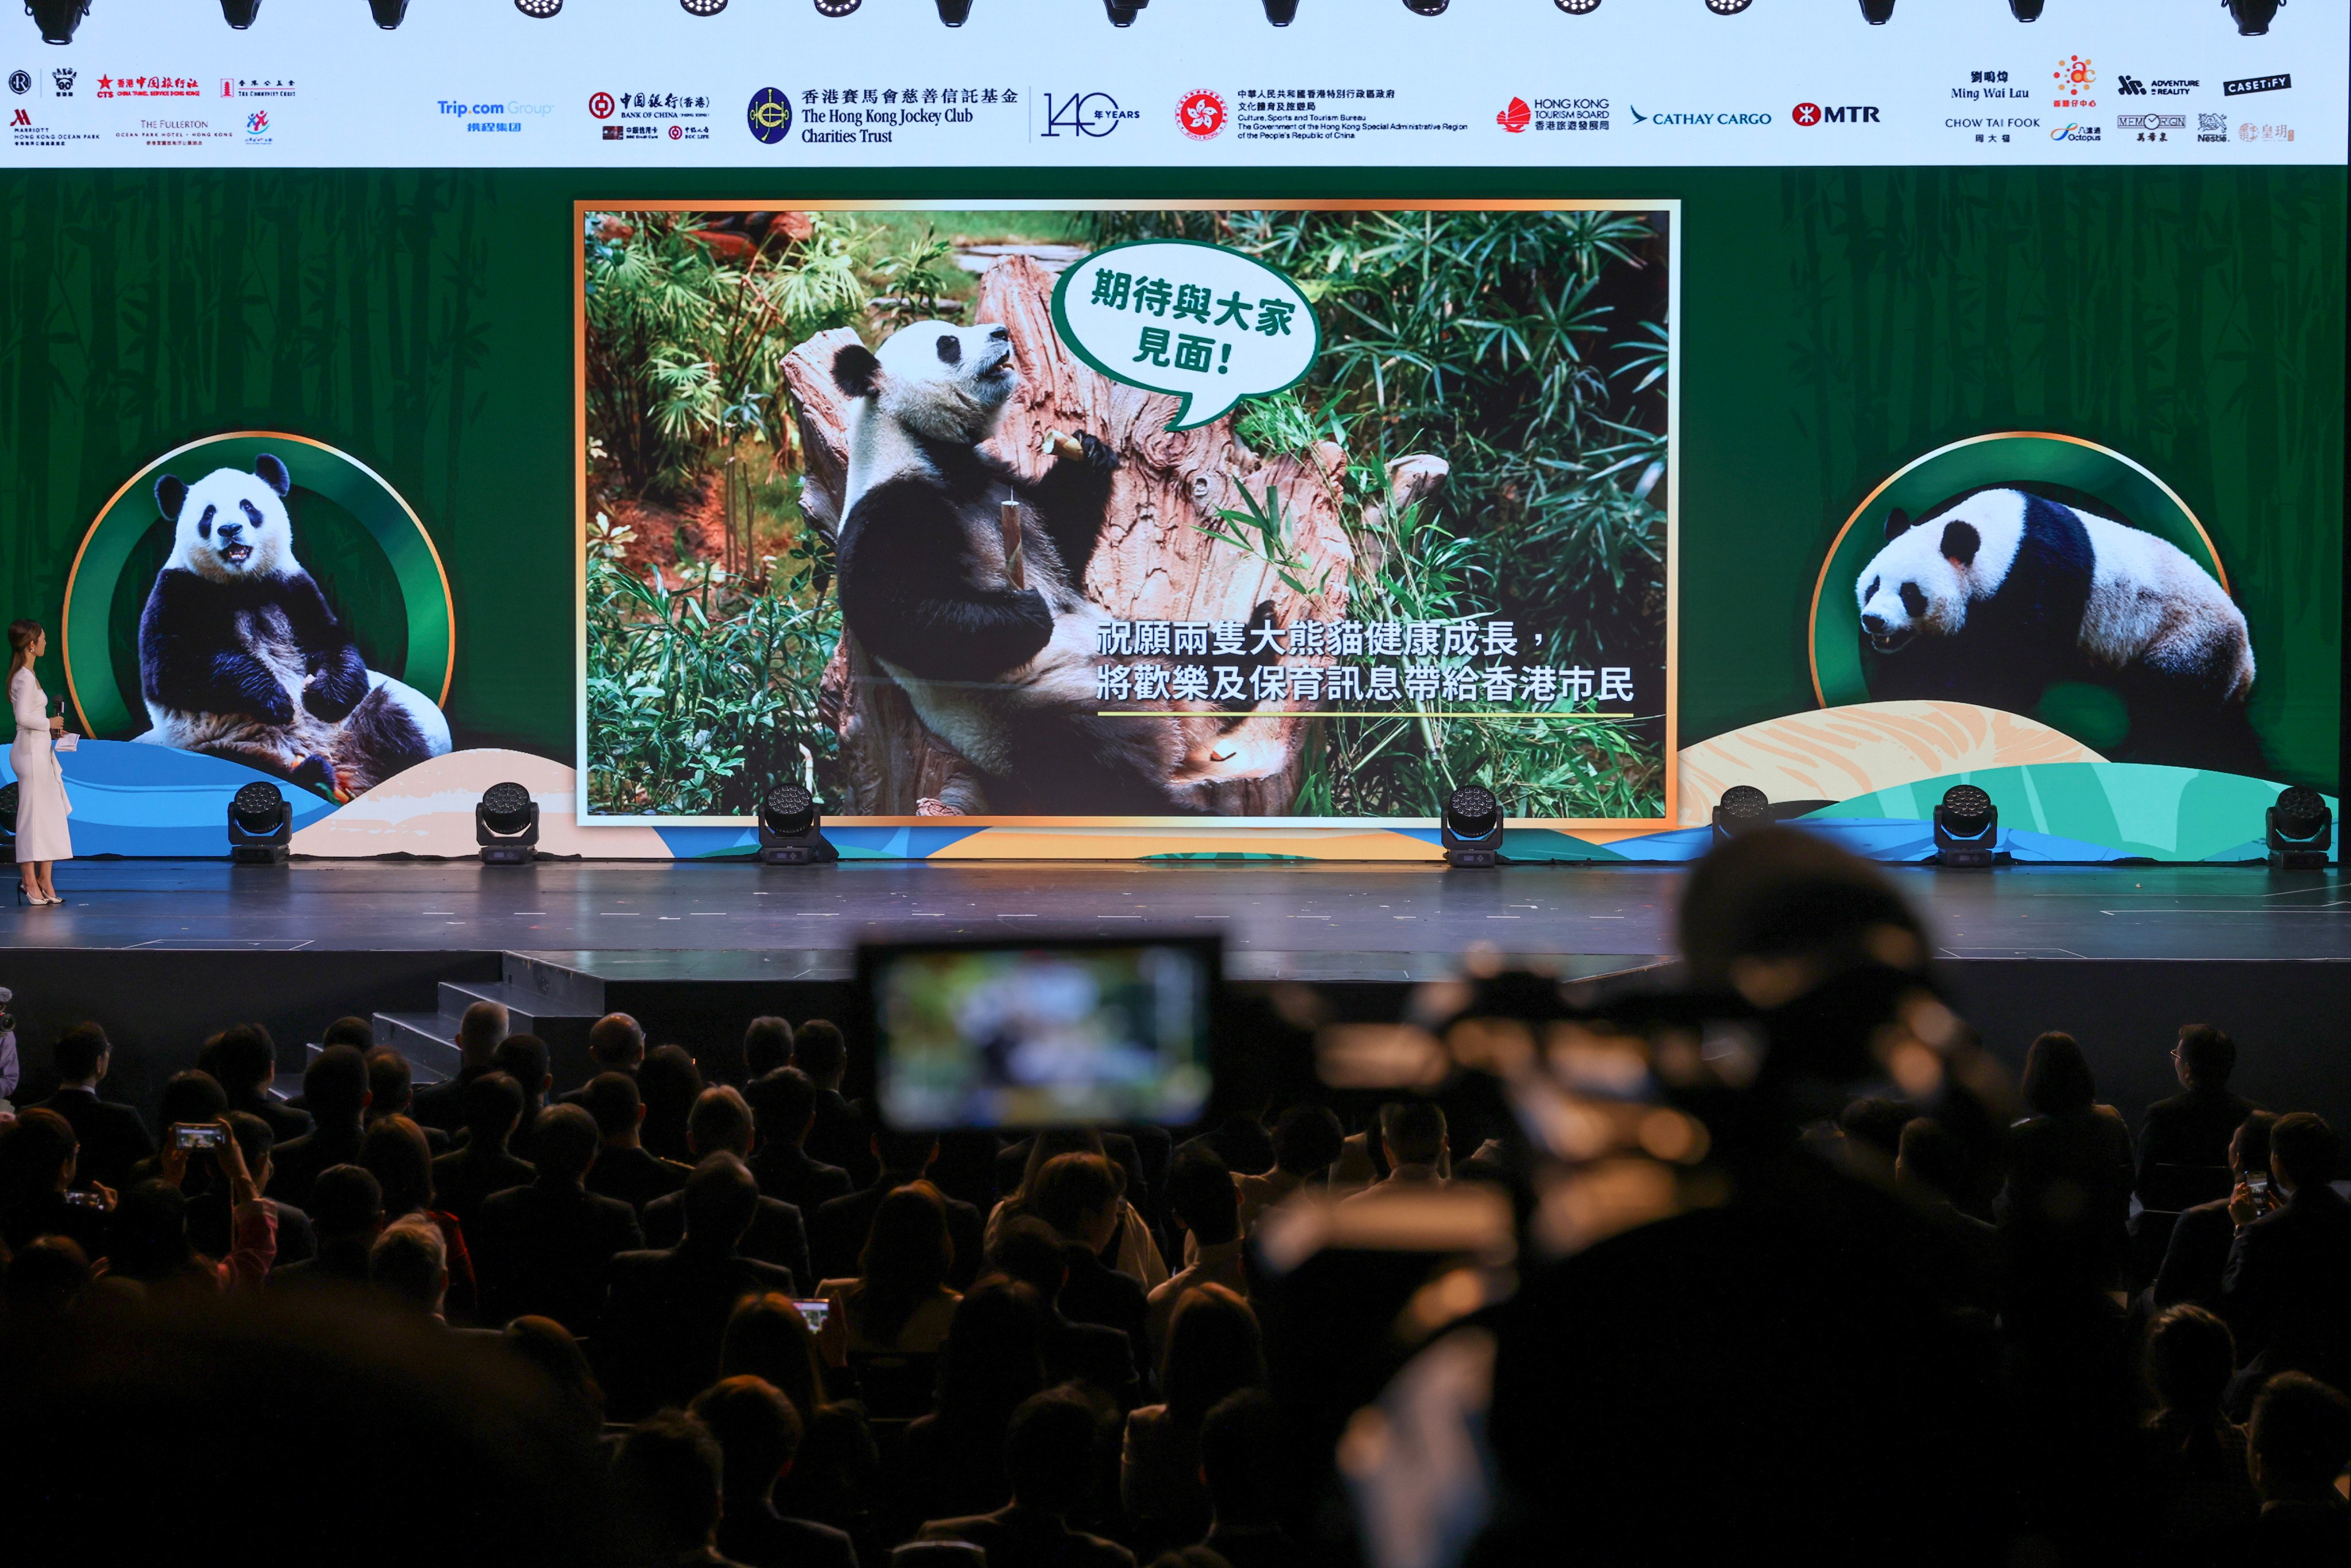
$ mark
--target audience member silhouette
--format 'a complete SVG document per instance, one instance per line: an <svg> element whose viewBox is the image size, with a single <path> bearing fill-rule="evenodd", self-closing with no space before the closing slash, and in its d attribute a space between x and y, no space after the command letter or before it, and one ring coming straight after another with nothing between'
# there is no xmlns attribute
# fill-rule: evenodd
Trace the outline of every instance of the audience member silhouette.
<svg viewBox="0 0 2351 1568"><path fill-rule="evenodd" d="M636 1216L626 1203L589 1191L584 1184L599 1156L600 1134L590 1112L572 1104L543 1108L534 1127L537 1176L531 1184L494 1194L482 1204L475 1241L484 1322L494 1326L523 1315L549 1317L577 1335L591 1335L601 1317L613 1257L644 1246Z"/></svg>
<svg viewBox="0 0 2351 1568"><path fill-rule="evenodd" d="M697 1161L717 1153L733 1154L749 1168L755 1134L752 1115L739 1090L721 1084L704 1091L697 1098L688 1119L688 1153ZM802 1281L812 1279L808 1235L801 1212L791 1204L763 1195L753 1225L740 1245L744 1255L783 1267ZM674 1246L684 1229L684 1206L679 1194L670 1194L648 1202L642 1212L646 1245L653 1247Z"/></svg>
<svg viewBox="0 0 2351 1568"><path fill-rule="evenodd" d="M689 1053L677 1045L662 1045L647 1055L636 1073L641 1098L646 1112L640 1132L643 1146L657 1156L692 1166L695 1162L687 1136L687 1123L704 1085Z"/></svg>
<svg viewBox="0 0 2351 1568"><path fill-rule="evenodd" d="M2351 1205L2329 1185L2338 1164L2338 1141L2324 1119L2306 1112L2280 1116L2270 1137L2273 1195L2283 1200L2265 1212L2248 1184L2240 1183L2230 1202L2236 1230L2223 1275L2221 1309L2235 1331L2249 1380L2287 1371L2304 1372L2337 1389L2351 1376Z"/></svg>
<svg viewBox="0 0 2351 1568"><path fill-rule="evenodd" d="M1083 1504L1092 1488L1102 1422L1095 1408L1082 1396L1069 1390L1050 1390L1029 1397L1014 1415L1006 1439L1005 1462L1012 1490L1012 1502L987 1514L926 1521L918 1534L922 1541L965 1541L984 1550L988 1568L1134 1568L1134 1555L1115 1543L1070 1527L1067 1517Z"/></svg>
<svg viewBox="0 0 2351 1568"><path fill-rule="evenodd" d="M589 1113L599 1129L601 1150L589 1174L587 1187L592 1192L627 1203L634 1211L683 1187L692 1167L653 1155L643 1149L640 1134L644 1113L636 1079L625 1072L611 1069L599 1073L571 1101Z"/></svg>
<svg viewBox="0 0 2351 1568"><path fill-rule="evenodd" d="M313 1182L311 1218L317 1239L317 1251L311 1260L277 1266L269 1276L273 1287L301 1287L322 1284L360 1285L367 1282L369 1253L384 1223L381 1187L374 1175L357 1164L329 1166Z"/></svg>
<svg viewBox="0 0 2351 1568"><path fill-rule="evenodd" d="M155 1152L154 1141L136 1110L102 1098L99 1089L111 1068L111 1045L103 1030L95 1023L80 1023L64 1030L54 1046L53 1058L58 1087L40 1106L62 1117L74 1131L78 1149L78 1180L117 1188L126 1182L134 1165Z"/></svg>
<svg viewBox="0 0 2351 1568"><path fill-rule="evenodd" d="M477 1218L482 1204L493 1194L529 1183L535 1176L534 1167L510 1152L510 1138L519 1124L525 1101L519 1085L507 1074L492 1070L476 1075L465 1087L463 1106L465 1134L463 1145L434 1160L433 1183L442 1207L464 1223Z"/></svg>
<svg viewBox="0 0 2351 1568"><path fill-rule="evenodd" d="M308 1207L312 1182L329 1166L357 1162L367 1128L365 1117L371 1104L370 1076L363 1053L350 1045L334 1045L320 1051L305 1069L304 1086L313 1124L308 1132L274 1148L272 1195L303 1208Z"/></svg>
<svg viewBox="0 0 2351 1568"><path fill-rule="evenodd" d="M2234 1132L2257 1107L2227 1087L2238 1058L2237 1045L2227 1034L2209 1025L2193 1024L2182 1027L2170 1056L2183 1092L2151 1104L2147 1113L2137 1145L2136 1194L2147 1208L2172 1211L2225 1197L2226 1177L2216 1175L2227 1163L2227 1150ZM2220 1186L2204 1191L2207 1179L2217 1179Z"/></svg>
<svg viewBox="0 0 2351 1568"><path fill-rule="evenodd" d="M814 1122L817 1092L812 1081L796 1068L782 1066L754 1080L744 1092L757 1125L758 1147L750 1165L765 1196L791 1204L811 1218L821 1205L851 1192L851 1180L847 1170L818 1161L808 1155L803 1143Z"/></svg>
<svg viewBox="0 0 2351 1568"><path fill-rule="evenodd" d="M2351 1512L2339 1490L2339 1479L2351 1459L2351 1398L2306 1375L2289 1372L2271 1378L2253 1405L2249 1440L2251 1476L2262 1500L2249 1561L2262 1568L2318 1568L2351 1561Z"/></svg>
<svg viewBox="0 0 2351 1568"><path fill-rule="evenodd" d="M820 1523L783 1516L773 1504L776 1481L792 1467L803 1441L804 1421L790 1401L771 1385L755 1376L737 1375L723 1378L694 1398L689 1413L713 1435L722 1452L722 1507L716 1544L725 1558L750 1568L853 1568L858 1557L847 1533Z"/></svg>
<svg viewBox="0 0 2351 1568"><path fill-rule="evenodd" d="M1209 1409L1231 1393L1265 1385L1266 1369L1258 1319L1241 1297L1219 1285L1205 1284L1186 1293L1174 1312L1160 1367L1161 1404L1139 1407L1127 1416L1121 1466L1121 1495L1132 1526L1149 1542L1165 1547L1199 1541L1211 1527L1210 1503L1200 1478L1200 1432Z"/></svg>
<svg viewBox="0 0 2351 1568"><path fill-rule="evenodd" d="M475 1080L496 1070L495 1052L508 1030L509 1014L504 1004L486 1000L471 1003L462 1015L455 1041L461 1056L459 1070L452 1078L414 1093L413 1117L422 1124L435 1127L454 1137L468 1125L466 1088Z"/></svg>
<svg viewBox="0 0 2351 1568"><path fill-rule="evenodd" d="M310 1115L280 1101L270 1092L277 1074L277 1047L267 1030L258 1024L237 1024L209 1038L200 1051L197 1065L220 1082L232 1109L256 1113L270 1124L275 1137L281 1145L299 1137L310 1130Z"/></svg>

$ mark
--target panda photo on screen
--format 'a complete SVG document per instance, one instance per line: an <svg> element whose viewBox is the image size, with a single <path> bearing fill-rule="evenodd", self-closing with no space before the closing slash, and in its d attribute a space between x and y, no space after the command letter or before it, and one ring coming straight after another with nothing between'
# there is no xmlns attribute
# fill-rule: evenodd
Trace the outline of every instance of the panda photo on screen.
<svg viewBox="0 0 2351 1568"><path fill-rule="evenodd" d="M230 758L347 800L413 765L450 751L446 718L423 693L368 668L353 637L295 555L286 497L293 486L283 461L265 452L250 471L223 467L190 484L169 474L157 479L153 492L162 515L175 525L172 550L152 586L139 623L141 688L152 727L138 740Z"/></svg>
<svg viewBox="0 0 2351 1568"><path fill-rule="evenodd" d="M1898 507L1886 516L1886 542L1855 583L1865 681L1874 699L1951 699L2029 715L2053 684L2074 681L2112 688L2128 709L2128 760L2257 773L2262 760L2245 713L2256 670L2245 617L2220 584L2171 543L2097 508L2088 498L2042 486L2003 485L1969 490L1913 517Z"/></svg>

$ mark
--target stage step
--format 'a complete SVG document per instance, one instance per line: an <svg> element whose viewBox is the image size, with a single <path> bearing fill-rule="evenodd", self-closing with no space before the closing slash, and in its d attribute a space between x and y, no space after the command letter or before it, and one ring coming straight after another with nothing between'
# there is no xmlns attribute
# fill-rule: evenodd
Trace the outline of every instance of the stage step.
<svg viewBox="0 0 2351 1568"><path fill-rule="evenodd" d="M607 1012L605 982L595 975L546 955L508 950L502 955L503 985L508 991L536 998L530 1008L535 1014L584 1018L591 1021Z"/></svg>
<svg viewBox="0 0 2351 1568"><path fill-rule="evenodd" d="M456 1019L441 1013L398 1013L379 1011L372 1015L377 1043L397 1049L409 1061L414 1083L441 1082L457 1073L463 1061L455 1041Z"/></svg>
<svg viewBox="0 0 2351 1568"><path fill-rule="evenodd" d="M438 983L438 1000L442 1015L452 1022L452 1030L468 1008L477 1001L496 1002L507 1008L508 1032L532 1034L548 1040L552 1048L558 1039L577 1035L584 1041L586 1031L601 1014L584 1014L567 1009L543 993L501 982L455 982L444 980Z"/></svg>

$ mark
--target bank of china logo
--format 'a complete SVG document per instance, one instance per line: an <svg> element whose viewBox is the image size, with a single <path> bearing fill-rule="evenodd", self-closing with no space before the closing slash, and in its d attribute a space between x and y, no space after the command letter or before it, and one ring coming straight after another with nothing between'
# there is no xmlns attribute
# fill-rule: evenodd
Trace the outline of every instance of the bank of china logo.
<svg viewBox="0 0 2351 1568"><path fill-rule="evenodd" d="M760 89L751 97L746 116L750 132L759 143L770 145L782 141L789 136L792 124L793 111L789 97L773 86Z"/></svg>
<svg viewBox="0 0 2351 1568"><path fill-rule="evenodd" d="M1497 123L1509 133L1518 134L1526 131L1532 119L1531 108L1522 99L1514 97L1504 110L1497 114Z"/></svg>

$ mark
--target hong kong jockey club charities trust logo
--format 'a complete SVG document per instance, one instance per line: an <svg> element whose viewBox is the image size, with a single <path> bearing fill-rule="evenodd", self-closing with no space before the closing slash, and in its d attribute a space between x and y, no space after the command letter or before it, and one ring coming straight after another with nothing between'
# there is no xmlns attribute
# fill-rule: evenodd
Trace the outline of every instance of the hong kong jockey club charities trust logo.
<svg viewBox="0 0 2351 1568"><path fill-rule="evenodd" d="M1523 99L1514 97L1497 116L1497 123L1508 132L1514 134L1524 133L1532 119L1532 110Z"/></svg>
<svg viewBox="0 0 2351 1568"><path fill-rule="evenodd" d="M1179 102L1176 113L1177 124L1186 136L1196 141L1211 140L1220 133L1228 120L1228 108L1221 96L1212 90L1202 89L1187 93Z"/></svg>
<svg viewBox="0 0 2351 1568"><path fill-rule="evenodd" d="M589 100L589 110L592 117L601 120L610 119L615 111L615 99L611 93L600 90L592 94Z"/></svg>
<svg viewBox="0 0 2351 1568"><path fill-rule="evenodd" d="M794 118L790 98L776 88L768 87L760 89L752 96L747 110L747 120L751 135L762 144L772 145L784 141L789 134Z"/></svg>

